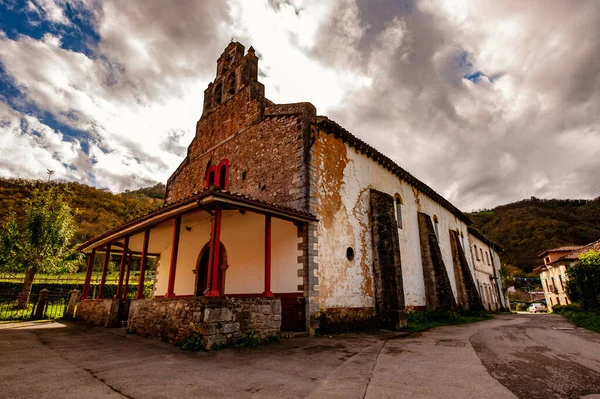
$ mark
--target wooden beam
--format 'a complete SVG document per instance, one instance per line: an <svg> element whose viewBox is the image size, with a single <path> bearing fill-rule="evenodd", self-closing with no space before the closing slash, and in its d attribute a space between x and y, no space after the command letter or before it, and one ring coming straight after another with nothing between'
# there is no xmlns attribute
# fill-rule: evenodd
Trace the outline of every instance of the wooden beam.
<svg viewBox="0 0 600 399"><path fill-rule="evenodd" d="M106 278L108 266L110 261L111 253L111 246L109 243L106 248L104 262L102 271L102 275L98 294L97 299L101 299L105 296L103 296L104 288L106 282Z"/></svg>
<svg viewBox="0 0 600 399"><path fill-rule="evenodd" d="M138 283L138 287L135 299L144 299L143 289L144 291L144 285L145 275L147 263L147 252L149 243L150 229L146 229L144 233L144 239L143 244L141 261L139 275Z"/></svg>
<svg viewBox="0 0 600 399"><path fill-rule="evenodd" d="M129 237L128 235L125 239L123 248L121 261L120 266L119 278L117 288L117 290L114 298L117 299L122 299L122 287L125 269L125 266L129 241Z"/></svg>
<svg viewBox="0 0 600 399"><path fill-rule="evenodd" d="M215 215L213 221L213 230L211 235L210 250L209 263L211 267L211 279L210 290L207 296L219 296L221 295L218 283L218 278L220 251L220 237L221 227L222 211L220 205L217 203L215 207Z"/></svg>
<svg viewBox="0 0 600 399"><path fill-rule="evenodd" d="M264 255L265 259L264 270L265 268L264 279L264 290L263 295L267 297L273 297L273 294L271 290L271 216L266 215L265 218L265 248L264 246L265 253Z"/></svg>
<svg viewBox="0 0 600 399"><path fill-rule="evenodd" d="M88 297L90 285L91 278L93 267L95 255L95 250L94 248L88 258L88 264L87 266L85 282L83 290L82 299L87 299Z"/></svg>
<svg viewBox="0 0 600 399"><path fill-rule="evenodd" d="M179 244L179 240L181 225L181 215L179 215L175 218L174 225L172 243L172 247L170 263L169 276L167 292L164 296L168 298L171 297L175 297L174 288L175 281L176 275L176 271L178 252Z"/></svg>

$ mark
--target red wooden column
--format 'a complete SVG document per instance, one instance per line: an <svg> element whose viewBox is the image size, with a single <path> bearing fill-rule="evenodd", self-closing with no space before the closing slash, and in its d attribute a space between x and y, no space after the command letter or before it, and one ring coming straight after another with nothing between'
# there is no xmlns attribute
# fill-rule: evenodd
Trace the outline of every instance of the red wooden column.
<svg viewBox="0 0 600 399"><path fill-rule="evenodd" d="M271 216L267 215L265 219L265 273L264 290L263 295L267 297L272 297L273 295L271 288Z"/></svg>
<svg viewBox="0 0 600 399"><path fill-rule="evenodd" d="M133 257L132 253L130 252L127 265L126 271L126 275L124 285L123 299L126 299L128 294L128 287L129 283L130 271L132 265Z"/></svg>
<svg viewBox="0 0 600 399"><path fill-rule="evenodd" d="M220 251L220 238L221 226L222 212L218 202L215 207L213 222L213 227L211 237L209 261L211 266L211 279L210 290L207 296L219 296L221 295L218 284L218 279Z"/></svg>
<svg viewBox="0 0 600 399"><path fill-rule="evenodd" d="M92 251L88 258L88 264L87 266L85 282L83 290L82 299L87 299L89 291L92 273L95 255L96 249L92 249Z"/></svg>
<svg viewBox="0 0 600 399"><path fill-rule="evenodd" d="M111 247L110 243L106 245L106 249L103 267L102 271L102 275L98 294L97 299L102 299L103 297L103 293L106 280L107 271L110 260L110 255Z"/></svg>
<svg viewBox="0 0 600 399"><path fill-rule="evenodd" d="M142 250L142 254L140 266L138 283L138 287L135 299L144 299L143 289L144 291L144 285L145 275L147 263L147 255L148 247L149 243L150 229L146 229L144 233L143 246Z"/></svg>
<svg viewBox="0 0 600 399"><path fill-rule="evenodd" d="M176 274L176 270L178 253L179 241L181 222L181 216L177 216L174 222L174 226L172 244L172 250L171 255L169 276L167 294L166 292L165 297L175 297L174 288Z"/></svg>
<svg viewBox="0 0 600 399"><path fill-rule="evenodd" d="M129 241L129 237L125 237L120 266L119 278L117 288L117 290L114 298L117 299L121 299L122 295L122 287L125 269Z"/></svg>

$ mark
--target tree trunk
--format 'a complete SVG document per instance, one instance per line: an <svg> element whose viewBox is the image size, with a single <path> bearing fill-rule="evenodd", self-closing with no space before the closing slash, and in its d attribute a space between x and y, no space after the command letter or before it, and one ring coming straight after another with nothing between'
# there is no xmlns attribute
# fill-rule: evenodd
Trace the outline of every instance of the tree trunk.
<svg viewBox="0 0 600 399"><path fill-rule="evenodd" d="M19 298L17 308L22 309L26 309L28 305L31 289L37 268L29 268L26 273L23 285L19 295Z"/></svg>

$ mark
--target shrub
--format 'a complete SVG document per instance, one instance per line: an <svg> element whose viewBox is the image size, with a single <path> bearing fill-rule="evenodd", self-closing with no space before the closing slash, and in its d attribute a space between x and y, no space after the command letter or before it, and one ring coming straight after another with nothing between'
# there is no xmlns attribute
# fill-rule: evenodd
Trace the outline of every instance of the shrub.
<svg viewBox="0 0 600 399"><path fill-rule="evenodd" d="M600 252L592 250L584 254L579 257L580 263L569 268L567 272L569 279L567 289L570 300L574 302L580 302L584 310L591 310L600 308Z"/></svg>
<svg viewBox="0 0 600 399"><path fill-rule="evenodd" d="M205 351L203 340L203 334L194 334L185 340L179 344L180 348L187 351Z"/></svg>

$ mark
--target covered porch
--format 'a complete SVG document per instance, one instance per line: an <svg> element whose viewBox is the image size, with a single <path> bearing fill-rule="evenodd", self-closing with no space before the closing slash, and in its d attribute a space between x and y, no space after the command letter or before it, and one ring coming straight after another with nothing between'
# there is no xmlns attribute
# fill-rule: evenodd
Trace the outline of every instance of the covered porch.
<svg viewBox="0 0 600 399"><path fill-rule="evenodd" d="M91 240L82 245L79 250L88 256L88 267L82 299L83 318L104 320L91 307L103 307L104 312L113 313L111 324L119 324L129 318L129 326L135 328L135 319L151 305L142 305L150 300L164 304L185 302L183 309L196 299L203 298L199 303L208 304L227 303L216 299L225 297L237 303L257 301L257 298L270 298L282 304L271 307L279 315L282 330L304 331L304 272L302 230L306 224L316 220L312 215L277 206L213 188L204 191L185 201L169 205ZM118 286L114 298L103 298L103 288L110 256L116 253L120 255ZM104 256L102 278L97 298L88 298L94 258L100 254ZM157 259L152 299L145 299L143 291L147 265L150 257ZM129 276L134 259L139 259L139 277L135 297L127 298ZM110 306L115 300L120 310L107 310ZM263 311L267 312L264 301L259 301ZM93 305L89 302L103 302L102 306ZM151 311L156 316L156 308Z"/></svg>

